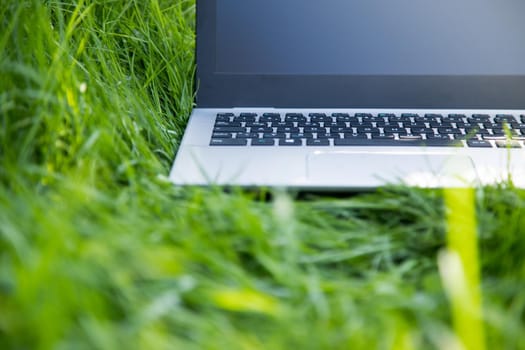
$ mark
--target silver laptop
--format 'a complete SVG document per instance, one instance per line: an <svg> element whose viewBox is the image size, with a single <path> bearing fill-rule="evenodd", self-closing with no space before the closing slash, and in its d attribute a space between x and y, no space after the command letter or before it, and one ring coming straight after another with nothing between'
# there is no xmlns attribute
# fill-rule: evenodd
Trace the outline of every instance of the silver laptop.
<svg viewBox="0 0 525 350"><path fill-rule="evenodd" d="M267 186L317 190L359 190L391 184L430 187L459 187L492 184L511 180L516 186L525 187L525 0L322 0L197 0L196 103L170 174L172 183L183 185Z"/></svg>

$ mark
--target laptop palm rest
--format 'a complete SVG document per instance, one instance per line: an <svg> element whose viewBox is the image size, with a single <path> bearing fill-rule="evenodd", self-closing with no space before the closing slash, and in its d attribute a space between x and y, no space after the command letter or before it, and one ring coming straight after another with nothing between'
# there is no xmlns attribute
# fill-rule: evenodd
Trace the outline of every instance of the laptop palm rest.
<svg viewBox="0 0 525 350"><path fill-rule="evenodd" d="M478 177L472 160L469 156L445 154L406 154L394 152L376 153L371 153L355 151L343 151L332 153L326 153L322 151L310 154L307 158L307 179L314 182L326 182L336 186L348 184L350 178L358 187L375 187L387 184L402 184L425 187L461 187L476 184ZM386 174L385 169L391 169Z"/></svg>

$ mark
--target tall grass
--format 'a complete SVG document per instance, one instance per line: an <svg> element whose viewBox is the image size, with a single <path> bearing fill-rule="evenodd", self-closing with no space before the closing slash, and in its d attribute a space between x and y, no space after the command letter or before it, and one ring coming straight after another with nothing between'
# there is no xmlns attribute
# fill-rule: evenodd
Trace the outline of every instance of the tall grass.
<svg viewBox="0 0 525 350"><path fill-rule="evenodd" d="M194 2L185 0L77 1L6 0L0 4L0 321L0 349L42 348L158 349L349 348L447 348L458 343L451 310L438 270L437 254L446 244L447 225L442 191L392 188L344 198L296 197L289 193L273 192L269 201L264 193L226 192L216 188L199 189L175 188L165 178L193 103ZM523 291L525 244L525 194L509 186L477 190L475 199L483 300L483 323L487 348L524 348L525 295Z"/></svg>

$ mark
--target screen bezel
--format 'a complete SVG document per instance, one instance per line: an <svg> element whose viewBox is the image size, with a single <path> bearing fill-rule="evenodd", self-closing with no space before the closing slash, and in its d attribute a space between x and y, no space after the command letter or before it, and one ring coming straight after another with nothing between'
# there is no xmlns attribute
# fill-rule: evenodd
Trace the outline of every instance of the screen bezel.
<svg viewBox="0 0 525 350"><path fill-rule="evenodd" d="M302 108L424 108L457 109L525 109L525 75L298 75L240 74L220 73L216 71L216 0L197 0L197 22L196 65L197 89L196 100L197 106L210 108L251 107Z"/></svg>

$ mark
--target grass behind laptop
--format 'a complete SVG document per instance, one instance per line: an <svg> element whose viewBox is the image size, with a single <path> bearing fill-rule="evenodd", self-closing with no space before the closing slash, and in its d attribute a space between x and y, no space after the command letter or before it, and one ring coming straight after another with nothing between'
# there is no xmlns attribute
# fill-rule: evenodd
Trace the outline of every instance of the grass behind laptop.
<svg viewBox="0 0 525 350"><path fill-rule="evenodd" d="M59 1L5 0L0 7L0 347L4 349L47 348L154 349L247 349L392 348L396 349L481 347L517 349L525 347L525 295L523 291L525 272L525 194L508 183L500 187L448 194L446 203L442 191L394 188L340 198L322 197L297 198L291 193L273 192L268 202L265 193L225 192L218 188L186 189L173 187L165 180L192 104L194 5L192 1ZM465 239L446 240L448 232L469 232ZM481 297L476 305L476 291L481 278ZM479 252L471 238L478 234ZM444 253L447 244L455 253ZM482 277L475 277L478 263Z"/></svg>

